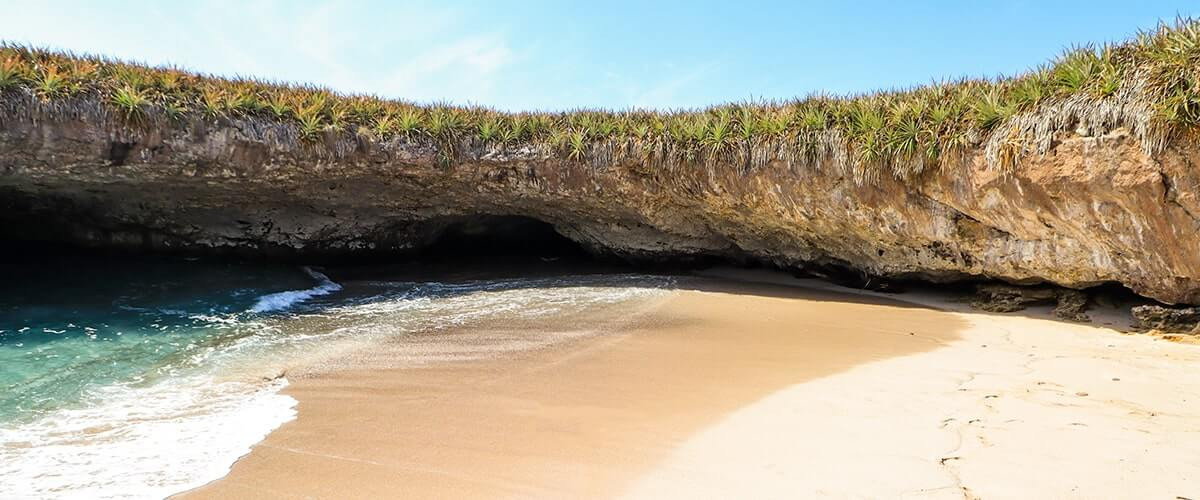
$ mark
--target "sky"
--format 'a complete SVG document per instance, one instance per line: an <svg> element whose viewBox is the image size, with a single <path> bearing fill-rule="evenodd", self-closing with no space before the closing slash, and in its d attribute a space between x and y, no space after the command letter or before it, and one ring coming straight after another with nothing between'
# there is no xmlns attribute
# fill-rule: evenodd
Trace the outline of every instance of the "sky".
<svg viewBox="0 0 1200 500"><path fill-rule="evenodd" d="M844 94L917 85L940 79L1015 74L1049 61L1072 45L1122 40L1163 20L1200 15L1200 3L1149 0L1035 1L684 1L442 1L430 2L326 0L322 1L242 0L131 2L0 0L0 39L228 76L250 76L277 81L312 83L346 93L364 93L413 101L480 105L505 110L563 110L581 108L694 108L734 101L795 98L818 92Z"/></svg>

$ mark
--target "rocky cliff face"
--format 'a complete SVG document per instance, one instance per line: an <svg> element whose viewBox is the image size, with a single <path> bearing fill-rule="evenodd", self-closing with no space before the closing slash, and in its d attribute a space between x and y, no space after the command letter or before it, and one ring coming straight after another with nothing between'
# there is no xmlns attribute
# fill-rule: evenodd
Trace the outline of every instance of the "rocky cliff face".
<svg viewBox="0 0 1200 500"><path fill-rule="evenodd" d="M625 256L671 260L700 255L758 259L786 266L839 265L876 275L942 281L981 276L1019 283L1052 282L1072 289L1117 282L1145 296L1169 303L1200 303L1200 145L1181 140L1151 158L1123 128L1099 137L1061 135L1046 154L1027 157L1010 174L986 167L982 150L971 151L959 165L906 183L888 178L864 185L833 169L775 162L764 168L682 168L655 170L639 165L572 161L543 149L457 144L452 162L429 141L396 139L381 143L348 134L301 142L292 126L251 120L211 120L196 116L174 121L152 117L130 126L99 103L42 104L33 98L8 101L0 116L0 226L1 237L49 239L100 246L249 252L334 253L404 250L428 244L446 224L471 215L519 215L545 221L563 235L591 249Z"/></svg>

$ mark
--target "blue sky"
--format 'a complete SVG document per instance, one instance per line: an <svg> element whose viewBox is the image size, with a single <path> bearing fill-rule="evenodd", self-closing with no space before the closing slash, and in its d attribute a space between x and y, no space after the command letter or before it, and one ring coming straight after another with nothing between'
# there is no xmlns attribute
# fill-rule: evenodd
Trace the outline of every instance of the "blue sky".
<svg viewBox="0 0 1200 500"><path fill-rule="evenodd" d="M196 71L315 83L339 90L415 100L478 104L509 110L648 107L655 108L697 107L752 98L791 98L819 91L846 93L915 85L946 77L1008 75L1047 61L1072 44L1120 40L1175 15L1200 15L1200 8L1187 3L1148 0L1024 1L693 2L605 1L413 2L226 0L216 1L108 2L0 0L0 39L112 56L155 64L171 63Z"/></svg>

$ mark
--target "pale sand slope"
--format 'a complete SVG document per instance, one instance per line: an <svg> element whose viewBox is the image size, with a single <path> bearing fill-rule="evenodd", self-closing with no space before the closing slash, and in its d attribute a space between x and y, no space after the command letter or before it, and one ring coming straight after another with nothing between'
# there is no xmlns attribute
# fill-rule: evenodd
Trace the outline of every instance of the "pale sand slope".
<svg viewBox="0 0 1200 500"><path fill-rule="evenodd" d="M954 314L969 326L943 348L862 365L836 375L788 387L737 411L690 439L652 472L639 480L625 495L632 498L699 497L713 498L807 496L985 498L1200 498L1200 347L1169 342L1143 335L1125 335L1106 329L1017 315ZM906 298L935 303L938 298L918 295ZM963 311L966 307L943 301L939 305Z"/></svg>
<svg viewBox="0 0 1200 500"><path fill-rule="evenodd" d="M528 324L511 324L439 336L436 341L448 346L589 328L603 333L556 348L475 361L338 371L294 380L288 392L300 401L298 419L278 429L236 465L228 477L187 495L198 497L611 497L661 497L964 496L964 491L985 497L1197 497L1200 459L1200 349L1096 328L1021 317L946 312L883 299L792 287L684 280L685 291L633 308ZM430 349L393 345L368 357L409 359Z"/></svg>

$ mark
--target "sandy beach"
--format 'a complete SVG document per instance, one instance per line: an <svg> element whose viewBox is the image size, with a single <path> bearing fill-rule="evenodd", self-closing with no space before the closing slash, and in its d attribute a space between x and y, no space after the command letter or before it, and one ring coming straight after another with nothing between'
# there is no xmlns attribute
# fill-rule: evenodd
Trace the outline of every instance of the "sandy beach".
<svg viewBox="0 0 1200 500"><path fill-rule="evenodd" d="M853 293L768 273L735 272L716 277L680 279L678 290L630 305L535 321L496 322L428 336L420 342L380 346L325 368L290 371L287 393L299 401L299 418L275 430L221 480L179 496L183 498L579 497L684 498L907 497L964 498L1096 497L1200 498L1200 375L1200 347L1088 325L1052 321L1036 310L1022 315L983 315L934 295ZM565 341L526 350L500 348L530 336L562 336ZM464 347L484 355L465 360L422 362L430 355Z"/></svg>

